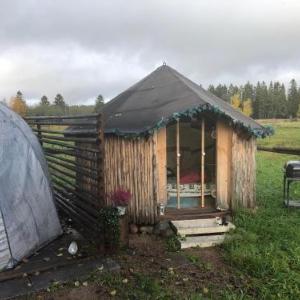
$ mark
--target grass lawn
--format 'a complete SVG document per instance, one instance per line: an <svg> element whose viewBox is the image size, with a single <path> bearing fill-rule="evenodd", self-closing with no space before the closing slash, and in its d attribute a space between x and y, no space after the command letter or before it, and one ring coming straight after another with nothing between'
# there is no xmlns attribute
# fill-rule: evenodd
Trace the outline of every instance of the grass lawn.
<svg viewBox="0 0 300 300"><path fill-rule="evenodd" d="M225 257L227 263L233 267L240 276L247 278L247 285L242 286L239 291L235 290L233 291L227 290L225 299L300 299L300 210L284 208L282 202L282 174L281 169L285 161L292 159L299 159L299 157L290 156L264 152L260 152L257 156L257 202L258 208L255 213L244 211L240 211L236 214L234 222L238 229L234 232L235 239L224 245ZM293 197L300 199L300 183L297 188L296 184L293 189Z"/></svg>
<svg viewBox="0 0 300 300"><path fill-rule="evenodd" d="M285 161L295 159L300 161L300 157L264 152L258 152L257 157L257 204L258 208L255 213L240 211L236 213L234 222L237 228L234 234L236 238L223 246L226 262L233 267L240 276L247 278L247 284L242 286L239 292L230 290L226 294L225 299L300 299L300 210L284 208L282 202L282 168ZM275 135L259 141L259 145L272 146L300 147L300 122L290 121L273 121L267 120L260 123L271 125L275 128ZM296 183L292 189L293 198L300 199L300 184Z"/></svg>
<svg viewBox="0 0 300 300"><path fill-rule="evenodd" d="M258 145L274 147L275 146L296 147L300 147L300 121L278 120L260 120L259 122L263 125L271 125L275 129L275 133L273 136L263 139L258 139Z"/></svg>

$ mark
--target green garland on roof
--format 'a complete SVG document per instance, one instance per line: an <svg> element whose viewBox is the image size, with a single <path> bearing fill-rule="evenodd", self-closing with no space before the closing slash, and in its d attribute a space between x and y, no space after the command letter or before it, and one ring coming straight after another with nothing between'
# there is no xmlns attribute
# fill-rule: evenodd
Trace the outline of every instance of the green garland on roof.
<svg viewBox="0 0 300 300"><path fill-rule="evenodd" d="M169 118L163 118L159 121L152 127L148 127L143 131L138 133L132 132L123 132L117 129L110 130L108 133L127 138L140 138L147 137L154 134L154 132L161 128L166 126L170 123L184 117L187 118L192 118L196 117L201 113L209 112L214 114L225 119L235 129L240 129L257 138L264 138L270 136L274 134L274 128L271 126L262 126L262 128L251 128L251 126L246 126L243 122L234 119L222 111L218 108L209 104L205 104L197 107L180 112L173 113Z"/></svg>

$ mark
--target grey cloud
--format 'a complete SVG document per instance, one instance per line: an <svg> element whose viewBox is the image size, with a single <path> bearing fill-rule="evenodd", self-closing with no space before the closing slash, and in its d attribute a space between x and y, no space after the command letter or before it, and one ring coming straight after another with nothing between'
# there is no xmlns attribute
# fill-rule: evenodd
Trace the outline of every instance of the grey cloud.
<svg viewBox="0 0 300 300"><path fill-rule="evenodd" d="M214 0L166 0L162 1L118 0L103 1L81 0L43 0L11 1L1 0L0 7L0 97L8 97L14 94L17 89L21 89L28 98L39 98L43 93L53 97L58 92L62 93L69 103L81 103L101 93L107 98L111 98L138 80L164 61L206 87L209 83L228 82L242 83L248 80L252 81L277 79L288 80L290 76L299 78L300 68L299 52L300 4L297 0L284 1L258 0L250 1L230 0L226 1Z"/></svg>

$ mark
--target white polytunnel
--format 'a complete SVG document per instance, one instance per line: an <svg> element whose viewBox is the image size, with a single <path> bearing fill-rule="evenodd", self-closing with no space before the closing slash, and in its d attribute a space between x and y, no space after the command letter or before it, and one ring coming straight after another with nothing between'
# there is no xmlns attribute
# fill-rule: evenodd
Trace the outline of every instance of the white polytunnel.
<svg viewBox="0 0 300 300"><path fill-rule="evenodd" d="M47 164L41 147L37 138L25 121L18 115L4 105L0 104L0 271L14 266L25 257L29 256L62 233L61 227L53 198L53 194Z"/></svg>

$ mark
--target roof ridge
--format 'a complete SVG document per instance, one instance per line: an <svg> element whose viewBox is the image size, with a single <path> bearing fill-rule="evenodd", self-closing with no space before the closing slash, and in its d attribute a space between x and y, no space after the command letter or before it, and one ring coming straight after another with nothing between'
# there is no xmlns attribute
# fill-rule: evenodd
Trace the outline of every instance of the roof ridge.
<svg viewBox="0 0 300 300"><path fill-rule="evenodd" d="M193 87L191 87L189 83L195 84L198 87L202 89L202 91L206 91L205 90L194 82L183 75L174 69L170 67L168 68L173 71L169 73L171 73L171 74L178 79L183 83L198 97L199 97L199 95L195 90ZM208 101L206 100L204 101L208 103ZM224 101L221 99L220 99L220 100ZM189 82L186 82L187 81Z"/></svg>
<svg viewBox="0 0 300 300"><path fill-rule="evenodd" d="M180 73L176 70L170 67L168 69L172 70L171 74L177 78L182 82L198 97L200 97L196 89L189 84L191 84L196 85L197 89L200 89L207 97L211 96L213 98L217 100L216 103L210 103L210 101L206 101L209 99L202 99L206 102L211 105L218 106L218 104L226 107L233 110L239 114L243 117L245 117L250 118L242 113L241 111L235 108L227 102L208 91L201 86L191 80ZM256 123L258 126L262 126L258 122L251 118L252 121Z"/></svg>

